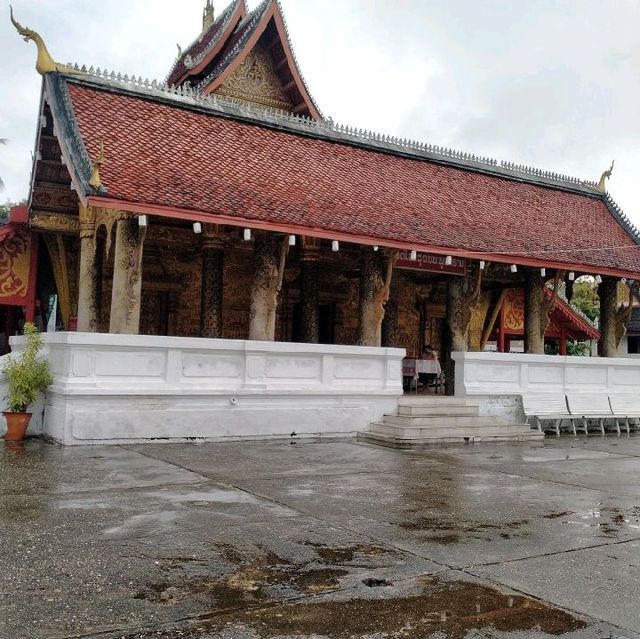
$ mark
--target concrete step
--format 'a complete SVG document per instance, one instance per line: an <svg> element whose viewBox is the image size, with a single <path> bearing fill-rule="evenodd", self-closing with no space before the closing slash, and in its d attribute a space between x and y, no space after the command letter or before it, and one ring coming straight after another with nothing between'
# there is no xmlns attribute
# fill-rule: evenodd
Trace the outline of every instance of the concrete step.
<svg viewBox="0 0 640 639"><path fill-rule="evenodd" d="M414 440L419 440L432 438L455 437L463 438L483 439L487 437L495 437L522 434L528 434L532 432L539 433L533 430L527 425L515 424L511 425L473 426L449 428L445 427L437 428L409 428L397 426L391 426L385 423L375 422L371 424L369 432L401 439Z"/></svg>
<svg viewBox="0 0 640 639"><path fill-rule="evenodd" d="M450 428L472 426L493 426L503 424L504 420L497 417L470 415L457 415L418 416L396 415L384 415L383 420L385 424L407 427L420 427L427 428L432 427L437 428L446 427Z"/></svg>
<svg viewBox="0 0 640 639"><path fill-rule="evenodd" d="M444 402L441 404L432 404L421 406L413 406L399 405L397 414L402 415L418 417L422 416L449 415L467 415L471 416L480 414L478 406L468 405L453 404Z"/></svg>
<svg viewBox="0 0 640 639"><path fill-rule="evenodd" d="M398 407L411 406L436 406L440 405L461 406L468 406L467 399L448 396L419 396L405 395L399 398L398 403Z"/></svg>
<svg viewBox="0 0 640 639"><path fill-rule="evenodd" d="M495 435L476 436L472 437L456 434L434 437L425 437L418 439L412 439L398 438L393 436L370 432L370 431L358 433L358 440L366 442L398 449L416 449L427 448L436 445L462 443L497 442L538 442L544 440L544 434L534 430L526 432L508 432Z"/></svg>

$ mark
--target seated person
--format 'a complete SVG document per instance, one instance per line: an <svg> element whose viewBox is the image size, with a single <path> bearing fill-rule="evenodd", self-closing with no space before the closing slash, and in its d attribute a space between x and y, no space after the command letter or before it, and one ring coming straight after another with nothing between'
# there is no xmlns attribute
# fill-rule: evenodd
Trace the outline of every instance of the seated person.
<svg viewBox="0 0 640 639"><path fill-rule="evenodd" d="M424 386L434 386L437 377L437 373L428 373L418 372L419 382ZM437 360L437 354L431 345L426 345L421 356L421 359L426 360Z"/></svg>

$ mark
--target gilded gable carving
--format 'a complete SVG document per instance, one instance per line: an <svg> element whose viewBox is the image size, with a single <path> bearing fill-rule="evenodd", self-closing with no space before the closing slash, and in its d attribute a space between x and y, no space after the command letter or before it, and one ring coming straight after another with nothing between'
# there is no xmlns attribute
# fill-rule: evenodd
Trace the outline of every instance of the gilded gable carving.
<svg viewBox="0 0 640 639"><path fill-rule="evenodd" d="M263 48L255 47L232 76L218 89L217 93L230 97L290 111L292 106L290 99L283 89L274 67L272 59Z"/></svg>

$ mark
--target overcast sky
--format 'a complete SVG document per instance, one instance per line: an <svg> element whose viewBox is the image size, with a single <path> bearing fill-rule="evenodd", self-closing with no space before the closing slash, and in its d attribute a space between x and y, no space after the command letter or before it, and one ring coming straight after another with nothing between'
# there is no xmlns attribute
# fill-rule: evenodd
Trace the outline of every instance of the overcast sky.
<svg viewBox="0 0 640 639"><path fill-rule="evenodd" d="M595 180L614 158L617 163L608 189L629 216L640 227L640 113L640 0L281 0L299 63L312 93L324 114L339 122ZM163 80L177 53L176 42L186 47L199 33L203 0L108 0L100 3L74 0L12 0L18 21L42 34L54 58ZM41 81L35 70L36 45L23 42L9 22L8 2L0 0L0 138L8 138L8 145L0 148L0 174L7 186L0 200L26 198ZM217 14L224 8L222 2L215 2Z"/></svg>

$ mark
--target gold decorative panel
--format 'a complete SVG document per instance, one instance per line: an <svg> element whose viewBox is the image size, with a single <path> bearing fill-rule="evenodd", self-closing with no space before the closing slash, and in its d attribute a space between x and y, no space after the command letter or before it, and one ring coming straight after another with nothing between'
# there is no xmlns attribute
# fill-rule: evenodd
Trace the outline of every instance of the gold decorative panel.
<svg viewBox="0 0 640 639"><path fill-rule="evenodd" d="M262 47L255 47L231 77L218 89L217 93L234 98L286 110L291 110L292 106L290 98L283 89L281 82L275 70L272 58Z"/></svg>
<svg viewBox="0 0 640 639"><path fill-rule="evenodd" d="M5 239L0 245L0 298L24 297L27 295L31 254L31 237L26 234L16 234Z"/></svg>

